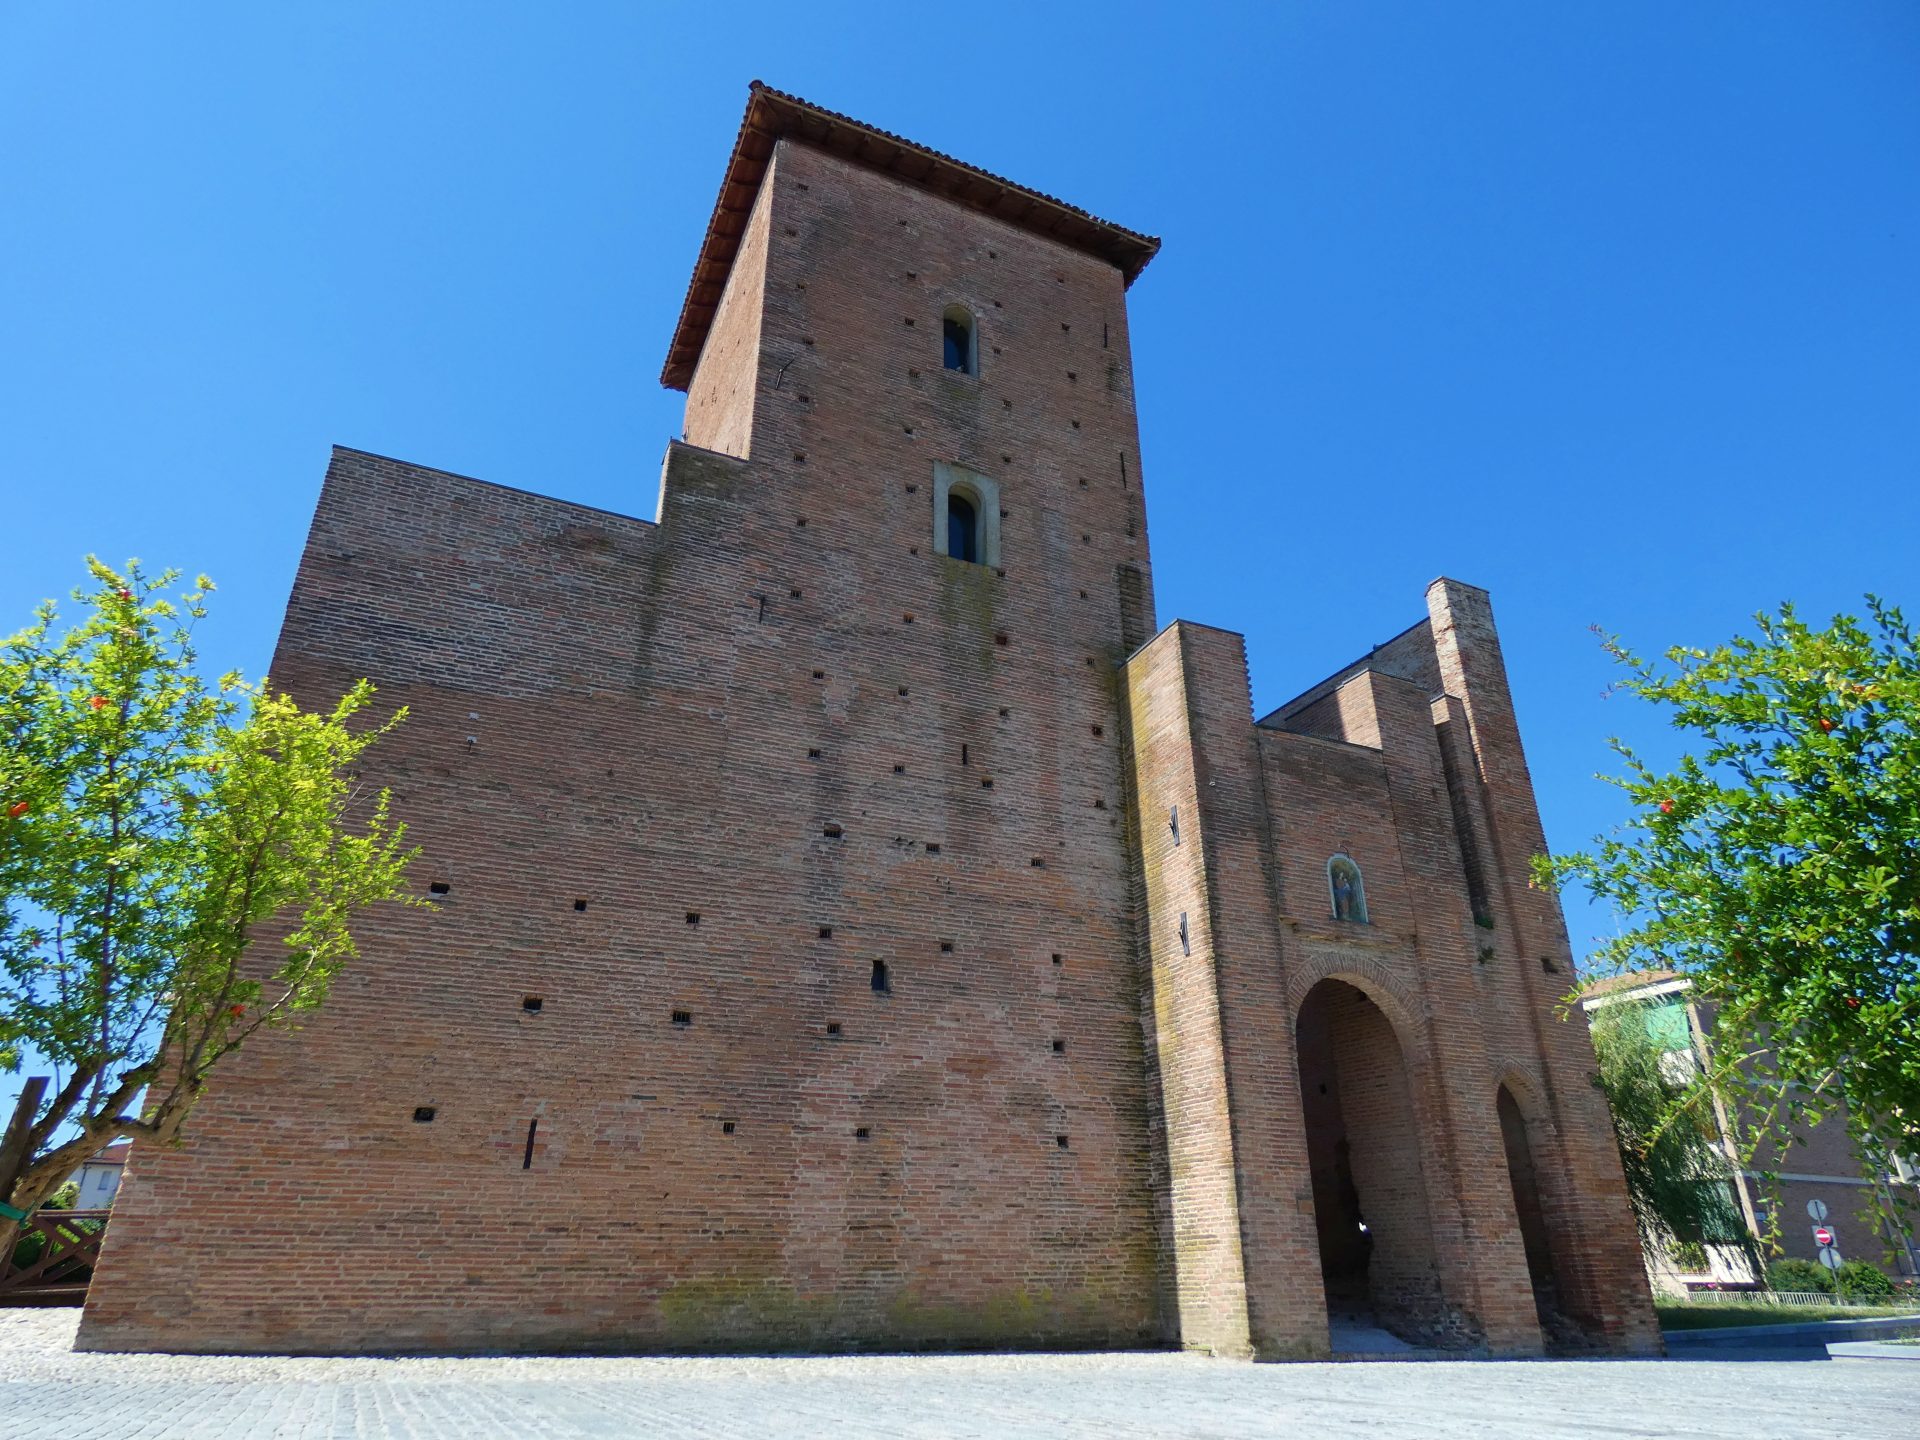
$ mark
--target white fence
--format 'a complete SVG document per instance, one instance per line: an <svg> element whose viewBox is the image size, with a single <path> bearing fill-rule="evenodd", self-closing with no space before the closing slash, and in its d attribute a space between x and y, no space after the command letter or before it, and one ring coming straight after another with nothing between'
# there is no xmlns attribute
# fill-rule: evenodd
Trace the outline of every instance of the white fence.
<svg viewBox="0 0 1920 1440"><path fill-rule="evenodd" d="M1920 1310L1920 1294L1909 1292L1889 1298L1847 1297L1819 1292L1786 1292L1761 1289L1748 1290L1726 1289L1722 1290L1691 1290L1685 1296L1686 1303L1702 1305L1726 1304L1755 1305L1888 1308Z"/></svg>

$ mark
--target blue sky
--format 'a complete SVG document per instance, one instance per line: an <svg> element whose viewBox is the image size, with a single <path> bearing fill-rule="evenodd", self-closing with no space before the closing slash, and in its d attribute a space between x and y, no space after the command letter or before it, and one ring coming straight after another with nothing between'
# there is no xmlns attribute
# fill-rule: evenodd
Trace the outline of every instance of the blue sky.
<svg viewBox="0 0 1920 1440"><path fill-rule="evenodd" d="M1245 632L1262 711L1420 618L1425 583L1446 572L1493 590L1550 841L1566 849L1618 819L1615 796L1592 779L1610 732L1659 743L1652 717L1602 695L1610 669L1586 627L1597 622L1645 647L1720 639L1784 597L1823 617L1873 589L1920 610L1920 7L1909 3L1034 5L329 4L9 5L0 30L0 629L77 581L85 551L210 572L222 586L202 647L210 668L265 669L331 442L646 516L681 403L656 378L750 80L756 76L1166 239L1131 300L1159 612ZM1576 948L1606 922L1573 906Z"/></svg>

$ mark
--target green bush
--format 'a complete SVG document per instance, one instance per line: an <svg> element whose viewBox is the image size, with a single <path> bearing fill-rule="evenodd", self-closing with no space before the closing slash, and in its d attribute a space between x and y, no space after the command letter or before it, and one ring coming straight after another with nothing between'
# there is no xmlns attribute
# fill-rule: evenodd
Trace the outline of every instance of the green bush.
<svg viewBox="0 0 1920 1440"><path fill-rule="evenodd" d="M1838 1290L1842 1295L1855 1299L1878 1300L1892 1299L1896 1291L1893 1281L1872 1264L1862 1261L1846 1261L1840 1268L1837 1275Z"/></svg>
<svg viewBox="0 0 1920 1440"><path fill-rule="evenodd" d="M37 1262L45 1246L45 1235L35 1229L20 1235L16 1242L12 1258L12 1264L15 1268L24 1269Z"/></svg>
<svg viewBox="0 0 1920 1440"><path fill-rule="evenodd" d="M1800 1259L1781 1259L1769 1266L1767 1276L1769 1288L1776 1291L1803 1293L1807 1292L1834 1293L1835 1285L1832 1275L1826 1268L1814 1262Z"/></svg>

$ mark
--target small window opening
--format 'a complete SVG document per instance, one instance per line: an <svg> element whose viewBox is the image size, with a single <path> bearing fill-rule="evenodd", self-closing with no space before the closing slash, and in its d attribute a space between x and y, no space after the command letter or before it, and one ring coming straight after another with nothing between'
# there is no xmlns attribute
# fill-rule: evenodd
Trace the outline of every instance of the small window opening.
<svg viewBox="0 0 1920 1440"><path fill-rule="evenodd" d="M736 1128L736 1122L732 1120L724 1120L721 1127L723 1135L731 1135L735 1134Z"/></svg>
<svg viewBox="0 0 1920 1440"><path fill-rule="evenodd" d="M983 778L980 783L982 789L991 790L994 783L992 779L988 778Z"/></svg>
<svg viewBox="0 0 1920 1440"><path fill-rule="evenodd" d="M413 1112L413 1122L418 1123L430 1123L434 1120L436 1111L434 1106L417 1106Z"/></svg>
<svg viewBox="0 0 1920 1440"><path fill-rule="evenodd" d="M437 896L444 896L450 893L451 886L449 882L441 881L435 881L430 884L429 889L430 893Z"/></svg>
<svg viewBox="0 0 1920 1440"><path fill-rule="evenodd" d="M583 912L587 910L588 906L587 900L583 898L576 898L572 905L575 912Z"/></svg>
<svg viewBox="0 0 1920 1440"><path fill-rule="evenodd" d="M870 1131L868 1127L857 1127L854 1133L856 1140L864 1141L870 1138Z"/></svg>
<svg viewBox="0 0 1920 1440"><path fill-rule="evenodd" d="M683 1010L673 1010L671 1014L671 1023L676 1027L683 1028L690 1027L692 1020L691 1012Z"/></svg>
<svg viewBox="0 0 1920 1440"><path fill-rule="evenodd" d="M830 823L823 826L823 836L827 838L840 838L843 832L842 827L837 824Z"/></svg>
<svg viewBox="0 0 1920 1440"><path fill-rule="evenodd" d="M523 1170L530 1170L533 1164L535 1141L537 1132L538 1118L534 1117L530 1119L523 1159Z"/></svg>
<svg viewBox="0 0 1920 1440"><path fill-rule="evenodd" d="M938 843L928 843L925 847L926 854L931 855L940 855L942 846Z"/></svg>
<svg viewBox="0 0 1920 1440"><path fill-rule="evenodd" d="M1558 968L1551 956L1540 956L1541 967L1544 973L1557 973Z"/></svg>
<svg viewBox="0 0 1920 1440"><path fill-rule="evenodd" d="M944 954L952 953L954 948L952 941L942 941L940 944L940 952Z"/></svg>
<svg viewBox="0 0 1920 1440"><path fill-rule="evenodd" d="M816 747L810 747L807 753L808 759L817 759L821 757L821 750Z"/></svg>
<svg viewBox="0 0 1920 1440"><path fill-rule="evenodd" d="M818 938L824 940L831 939L833 935L833 931L831 926L820 926L818 929Z"/></svg>
<svg viewBox="0 0 1920 1440"><path fill-rule="evenodd" d="M1187 912L1181 912L1180 916L1178 933L1183 955L1191 955L1191 950Z"/></svg>
<svg viewBox="0 0 1920 1440"><path fill-rule="evenodd" d="M1069 1148L1069 1137L1065 1134L1059 1134L1055 1136L1057 1148L1064 1149Z"/></svg>
<svg viewBox="0 0 1920 1440"><path fill-rule="evenodd" d="M1065 1047L1065 1043L1063 1039L1054 1039L1052 1042L1052 1049L1055 1054L1064 1053Z"/></svg>
<svg viewBox="0 0 1920 1440"><path fill-rule="evenodd" d="M1328 876L1334 919L1363 924L1369 923L1364 891L1364 884L1360 869L1351 858L1343 854L1336 854L1328 860Z"/></svg>
<svg viewBox="0 0 1920 1440"><path fill-rule="evenodd" d="M523 1012L530 1013L540 1013L543 1008L543 998L538 996L528 996L522 999Z"/></svg>
<svg viewBox="0 0 1920 1440"><path fill-rule="evenodd" d="M1056 966L1063 965L1063 956L1059 953L1053 953L1051 956L1051 963Z"/></svg>
<svg viewBox="0 0 1920 1440"><path fill-rule="evenodd" d="M943 362L948 370L970 375L975 374L975 338L972 317L963 306L954 305L948 307L943 315Z"/></svg>
<svg viewBox="0 0 1920 1440"><path fill-rule="evenodd" d="M970 764L970 750L968 745L963 743L962 747L961 762L962 766L966 766Z"/></svg>
<svg viewBox="0 0 1920 1440"><path fill-rule="evenodd" d="M886 961L877 959L872 962L870 982L870 989L877 993L890 993L890 979Z"/></svg>
<svg viewBox="0 0 1920 1440"><path fill-rule="evenodd" d="M685 921L690 926L699 924L701 918L699 912L686 912Z"/></svg>
<svg viewBox="0 0 1920 1440"><path fill-rule="evenodd" d="M842 1026L840 1022L828 1022L826 1026L826 1034L830 1037L839 1037L842 1033Z"/></svg>
<svg viewBox="0 0 1920 1440"><path fill-rule="evenodd" d="M951 490L948 496L948 554L950 558L970 563L980 563L978 538L979 526L977 508L967 497Z"/></svg>

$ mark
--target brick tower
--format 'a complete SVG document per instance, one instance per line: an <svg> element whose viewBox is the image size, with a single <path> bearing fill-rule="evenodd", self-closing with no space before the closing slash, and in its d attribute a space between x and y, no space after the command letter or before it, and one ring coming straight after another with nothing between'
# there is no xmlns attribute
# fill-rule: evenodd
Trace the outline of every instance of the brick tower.
<svg viewBox="0 0 1920 1440"><path fill-rule="evenodd" d="M662 378L687 394L685 439L670 446L653 524L346 449L335 451L276 651L274 682L317 704L364 674L412 718L370 758L425 856L414 874L437 908L375 915L322 1013L234 1058L197 1111L185 1147L136 1154L82 1327L83 1348L269 1351L779 1348L1190 1344L1232 1354L1324 1355L1344 1305L1428 1342L1526 1354L1547 1320L1614 1350L1650 1344L1645 1289L1582 1033L1552 1024L1546 963L1569 964L1554 908L1520 879L1539 831L1483 592L1441 582L1421 627L1255 727L1238 638L1179 624L1155 636L1124 293L1158 242L865 125L755 85ZM1340 1248L1352 1191L1379 1237L1360 1261ZM1505 1142L1496 1090L1524 1112ZM1315 879L1320 850L1354 867Z"/></svg>

